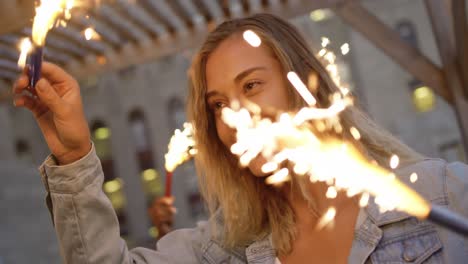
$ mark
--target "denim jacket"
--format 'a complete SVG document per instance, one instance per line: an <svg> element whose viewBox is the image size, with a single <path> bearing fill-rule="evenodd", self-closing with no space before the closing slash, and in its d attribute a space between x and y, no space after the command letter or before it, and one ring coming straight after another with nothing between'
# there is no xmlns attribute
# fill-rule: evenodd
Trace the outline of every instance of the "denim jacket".
<svg viewBox="0 0 468 264"><path fill-rule="evenodd" d="M261 263L274 264L276 256L274 248L269 238L254 242L246 248L226 249L212 236L210 226L213 219L197 226L196 228L175 230L159 240L155 250L143 248L128 249L124 240L120 238L118 221L110 202L102 190L103 174L100 162L93 148L87 155L74 163L59 167L51 155L40 168L43 182L48 193L48 207L51 212L60 248L61 255L64 263L81 263L85 264L118 263L132 264L153 263L207 263L211 264L232 263ZM402 212L394 211L379 213L379 209L371 199L367 207L360 210L355 228L355 234L348 263L468 263L468 239L426 221L420 221ZM461 163L448 164L439 159L428 159L396 171L402 181L408 184L432 203L446 207L468 218L468 166ZM415 171L420 177L415 183L410 183L409 175Z"/></svg>

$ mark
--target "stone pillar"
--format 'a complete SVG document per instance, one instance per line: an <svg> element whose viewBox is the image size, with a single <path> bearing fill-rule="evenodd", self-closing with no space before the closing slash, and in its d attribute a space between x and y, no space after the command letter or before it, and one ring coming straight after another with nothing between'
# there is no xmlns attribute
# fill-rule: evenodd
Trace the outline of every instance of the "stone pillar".
<svg viewBox="0 0 468 264"><path fill-rule="evenodd" d="M0 107L0 146L0 160L12 160L16 158L15 151L15 141L13 135L13 126L9 112L9 108L6 104L2 104Z"/></svg>
<svg viewBox="0 0 468 264"><path fill-rule="evenodd" d="M130 237L138 243L145 240L148 236L149 219L147 214L146 203L138 168L137 159L135 153L135 147L132 142L130 131L128 125L127 114L124 110L122 99L118 90L119 82L118 77L113 73L108 75L104 84L104 88L108 97L108 121L111 132L111 145L115 163L116 175L121 178L124 182L123 190L126 197L126 216L128 220L129 230Z"/></svg>

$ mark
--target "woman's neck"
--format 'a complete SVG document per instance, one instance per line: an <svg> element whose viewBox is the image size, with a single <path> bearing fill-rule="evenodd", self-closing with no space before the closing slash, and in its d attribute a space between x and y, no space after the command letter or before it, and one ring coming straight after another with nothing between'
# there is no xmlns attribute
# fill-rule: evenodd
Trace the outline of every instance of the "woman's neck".
<svg viewBox="0 0 468 264"><path fill-rule="evenodd" d="M334 207L337 212L343 211L347 211L347 209L357 209L354 207L358 207L357 199L356 197L352 198L347 197L346 193L342 191L338 192L337 197L332 199L326 197L326 193L328 189L328 185L324 183L309 183L305 190L305 191L312 202L307 201L299 187L297 185L287 188L286 194L289 202L295 213L296 217L296 224L300 226L302 225L313 226L315 227L318 221L326 212L330 207Z"/></svg>

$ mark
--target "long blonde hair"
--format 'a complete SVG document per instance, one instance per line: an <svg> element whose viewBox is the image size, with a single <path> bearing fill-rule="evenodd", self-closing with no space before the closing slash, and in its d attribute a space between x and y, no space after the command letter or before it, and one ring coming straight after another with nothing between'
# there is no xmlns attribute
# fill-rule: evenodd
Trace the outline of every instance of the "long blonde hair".
<svg viewBox="0 0 468 264"><path fill-rule="evenodd" d="M271 233L273 242L278 253L283 254L290 252L292 242L295 236L295 218L294 213L286 198L276 188L264 184L264 179L252 176L248 170L242 169L238 166L238 161L221 142L217 134L214 117L207 105L205 95L207 90L205 66L209 56L223 41L232 35L240 33L248 29L253 30L262 40L262 44L270 49L280 63L284 72L295 71L302 80L307 80L311 72L317 73L320 88L313 92L318 101L318 106L325 107L330 104L330 95L334 94L338 89L320 62L313 54L302 37L292 25L270 14L258 14L247 18L231 20L220 24L208 37L194 58L190 72L190 87L188 101L189 118L193 121L198 151L196 159L200 188L211 213L220 212L222 224L215 229L220 231L224 246L228 248L246 246L253 241L260 239ZM361 147L371 159L375 159L380 165L387 166L390 155L397 154L402 162L411 162L419 160L421 156L380 128L362 111L354 106L349 108L340 116L345 136L351 126L355 126L361 133ZM303 101L292 87L288 87L289 100L293 110L303 106Z"/></svg>

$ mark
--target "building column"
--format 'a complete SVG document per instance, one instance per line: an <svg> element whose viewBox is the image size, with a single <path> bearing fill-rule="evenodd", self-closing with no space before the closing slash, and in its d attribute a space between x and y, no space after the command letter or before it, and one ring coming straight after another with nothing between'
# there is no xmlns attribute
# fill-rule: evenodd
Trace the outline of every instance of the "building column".
<svg viewBox="0 0 468 264"><path fill-rule="evenodd" d="M111 143L113 158L115 162L116 175L121 178L124 182L123 190L126 198L126 205L125 210L128 221L129 233L130 237L138 243L147 239L148 235L149 220L147 212L146 202L142 184L139 173L137 159L135 150L128 125L127 114L124 110L122 99L118 91L119 83L118 77L113 73L108 75L105 83L104 88L108 97L108 121L111 132Z"/></svg>
<svg viewBox="0 0 468 264"><path fill-rule="evenodd" d="M0 160L12 160L16 158L15 149L15 140L13 136L13 128L9 111L9 107L5 104L0 104L0 129L1 133L0 140Z"/></svg>

